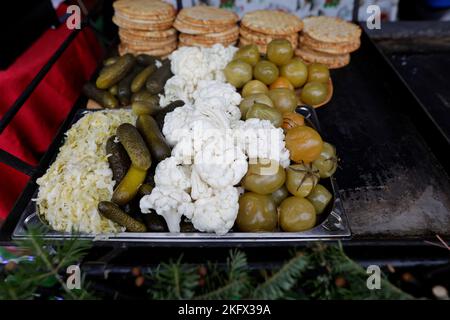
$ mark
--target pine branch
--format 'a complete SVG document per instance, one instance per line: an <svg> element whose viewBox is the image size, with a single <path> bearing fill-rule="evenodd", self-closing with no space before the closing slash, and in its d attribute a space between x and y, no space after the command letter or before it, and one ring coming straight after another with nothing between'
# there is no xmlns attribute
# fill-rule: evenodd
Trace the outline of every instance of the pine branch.
<svg viewBox="0 0 450 320"><path fill-rule="evenodd" d="M257 286L254 291L252 295L252 299L278 299L283 297L296 283L300 275L306 268L308 264L308 258L302 255L297 255L285 264L281 269L276 272L264 282Z"/></svg>
<svg viewBox="0 0 450 320"><path fill-rule="evenodd" d="M149 290L150 295L155 299L189 299L193 297L196 288L198 284L198 275L195 267L190 266L181 263L182 257L180 257L176 262L162 263L155 272L154 276L150 278L153 284Z"/></svg>

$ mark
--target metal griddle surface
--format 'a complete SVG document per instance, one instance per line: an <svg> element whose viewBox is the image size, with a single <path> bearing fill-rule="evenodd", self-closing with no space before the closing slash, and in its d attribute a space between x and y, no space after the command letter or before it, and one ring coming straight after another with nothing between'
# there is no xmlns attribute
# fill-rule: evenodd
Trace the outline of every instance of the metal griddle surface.
<svg viewBox="0 0 450 320"><path fill-rule="evenodd" d="M344 204L355 238L399 239L431 236L437 233L441 235L450 235L450 179L429 148L415 123L410 119L411 109L418 108L416 100L412 98L399 80L394 80L395 75L375 52L367 37L364 36L362 48L352 55L352 60L349 66L332 72L333 81L336 94L328 105L318 110L318 114L321 124L329 139L337 147L341 168L336 174L344 200ZM427 61L417 61L425 65Z"/></svg>

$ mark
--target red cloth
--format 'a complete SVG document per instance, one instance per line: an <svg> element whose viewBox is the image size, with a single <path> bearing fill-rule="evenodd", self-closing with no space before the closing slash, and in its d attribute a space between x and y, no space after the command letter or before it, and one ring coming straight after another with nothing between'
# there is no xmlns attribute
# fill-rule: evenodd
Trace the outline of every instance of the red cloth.
<svg viewBox="0 0 450 320"><path fill-rule="evenodd" d="M80 93L82 85L90 78L97 65L102 54L102 50L92 30L86 28L80 32L51 69L6 129L0 136L0 147L31 164L36 164L49 145ZM10 107L38 72L72 31L63 24L56 29L49 29L6 70L0 72L0 117ZM27 176L1 163L0 164L0 221L6 217L28 180Z"/></svg>

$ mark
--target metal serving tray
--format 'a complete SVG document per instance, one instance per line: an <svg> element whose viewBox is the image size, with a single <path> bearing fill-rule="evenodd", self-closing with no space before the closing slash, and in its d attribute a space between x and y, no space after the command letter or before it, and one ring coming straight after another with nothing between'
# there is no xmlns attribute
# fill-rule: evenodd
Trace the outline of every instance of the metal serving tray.
<svg viewBox="0 0 450 320"><path fill-rule="evenodd" d="M228 234L221 236L211 233L203 233L199 232L187 233L152 232L140 233L135 233L127 232L96 235L86 234L79 234L79 237L95 241L97 243L105 242L134 243L132 242L153 244L164 243L201 245L211 243L221 244L232 243L269 243L273 244L278 243L287 243L317 240L342 240L351 238L351 233L335 178L332 177L328 179L322 179L321 183L334 193L334 202L330 204L324 213L319 216L319 224L312 229L306 231L293 233L289 232L270 232L266 233L262 232L255 233L230 231ZM32 197L29 198L28 203L19 220L12 234L12 239L19 239L27 237L27 227L31 225L43 225L36 213L36 207L35 203L32 199L37 196L38 187L36 186ZM314 127L320 132L320 126L315 112L313 108L306 106L297 107L297 112L301 113L309 124ZM45 227L43 237L47 239L58 240L63 240L73 237L73 234L55 231ZM86 111L82 109L75 114L72 120L72 124L81 118ZM62 139L59 144L62 145L64 141ZM57 153L53 156L56 157Z"/></svg>

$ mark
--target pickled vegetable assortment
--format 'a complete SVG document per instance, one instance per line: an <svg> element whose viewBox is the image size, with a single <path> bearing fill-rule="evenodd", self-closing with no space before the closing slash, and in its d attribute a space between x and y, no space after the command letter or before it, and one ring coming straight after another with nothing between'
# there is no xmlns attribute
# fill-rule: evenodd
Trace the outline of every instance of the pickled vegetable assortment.
<svg viewBox="0 0 450 320"><path fill-rule="evenodd" d="M242 46L235 54L232 61L227 65L224 71L227 82L240 89L243 99L255 94L264 94L269 96L273 104L282 114L293 111L298 104L304 104L316 107L324 104L331 99L332 90L329 70L325 65L317 63L307 64L299 58L294 56L294 50L290 41L283 39L274 39L267 46L267 52L265 56L260 56L258 48L254 43ZM247 113L241 113L244 120Z"/></svg>

